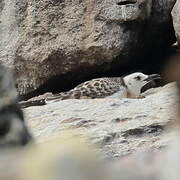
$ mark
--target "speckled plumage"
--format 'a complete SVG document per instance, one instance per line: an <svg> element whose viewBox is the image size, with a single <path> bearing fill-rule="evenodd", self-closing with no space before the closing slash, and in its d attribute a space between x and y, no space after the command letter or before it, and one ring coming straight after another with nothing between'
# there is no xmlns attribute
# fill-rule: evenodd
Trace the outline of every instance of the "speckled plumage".
<svg viewBox="0 0 180 180"><path fill-rule="evenodd" d="M64 99L74 99L91 98L102 98L113 95L115 93L124 89L125 92L125 85L123 79L120 77L115 77L109 78L111 77L106 77L104 78L99 78L90 80L80 84L73 89L69 91L53 95L52 97L47 98L47 100L59 99L63 100Z"/></svg>
<svg viewBox="0 0 180 180"><path fill-rule="evenodd" d="M121 77L108 77L93 79L80 84L73 89L69 91L56 94L53 95L46 98L46 102L51 101L57 100L72 99L81 99L85 98L89 99L98 98L113 97L115 94L117 98L131 97L135 97L140 95L140 91L141 89L147 82L145 81L148 77L149 76L142 73L133 73L123 78Z"/></svg>

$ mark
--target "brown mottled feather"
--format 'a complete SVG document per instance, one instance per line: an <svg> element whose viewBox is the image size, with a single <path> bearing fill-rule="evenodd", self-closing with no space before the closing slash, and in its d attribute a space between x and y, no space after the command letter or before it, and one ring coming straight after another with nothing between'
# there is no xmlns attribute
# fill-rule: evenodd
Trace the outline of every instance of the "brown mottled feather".
<svg viewBox="0 0 180 180"><path fill-rule="evenodd" d="M65 92L58 93L53 95L55 96L49 97L45 100L54 100L75 99L79 99L84 98L84 97L93 99L94 98L103 98L112 95L120 90L120 87L125 86L123 79L119 77L114 77L110 78L104 77L106 78L99 78L90 80L80 84L73 89L69 91Z"/></svg>

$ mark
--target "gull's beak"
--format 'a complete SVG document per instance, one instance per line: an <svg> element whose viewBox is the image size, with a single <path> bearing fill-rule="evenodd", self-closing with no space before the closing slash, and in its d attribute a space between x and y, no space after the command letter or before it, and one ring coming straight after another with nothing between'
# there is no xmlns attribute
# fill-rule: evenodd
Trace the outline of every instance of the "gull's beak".
<svg viewBox="0 0 180 180"><path fill-rule="evenodd" d="M151 74L153 75L149 75L146 79L143 80L149 82L157 79L161 79L160 75L158 74Z"/></svg>

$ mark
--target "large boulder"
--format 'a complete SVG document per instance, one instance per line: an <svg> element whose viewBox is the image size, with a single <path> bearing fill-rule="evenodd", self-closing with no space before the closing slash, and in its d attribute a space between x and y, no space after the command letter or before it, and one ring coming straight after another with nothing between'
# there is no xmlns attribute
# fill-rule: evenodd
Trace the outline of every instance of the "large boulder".
<svg viewBox="0 0 180 180"><path fill-rule="evenodd" d="M179 107L179 97L177 96L175 84L174 82L163 87L149 90L143 94L147 97L143 99L109 99L67 100L56 102L40 107L30 107L24 110L26 113L28 122L35 136L35 143L22 150L17 148L11 151L0 148L0 156L1 164L0 179L23 180L50 180L60 178L64 180L75 179L92 179L115 180L119 179L126 180L170 180L177 180L180 176L179 172L180 146L179 140L180 135L175 133L170 126L175 125L179 132L178 124L177 107ZM97 144L100 146L92 146L92 142ZM116 161L111 161L113 157ZM104 156L105 153L109 159ZM72 131L68 131L69 127Z"/></svg>
<svg viewBox="0 0 180 180"><path fill-rule="evenodd" d="M175 32L179 46L180 44L180 1L177 1L174 6L172 11L173 21Z"/></svg>
<svg viewBox="0 0 180 180"><path fill-rule="evenodd" d="M145 92L146 98L140 99L112 99L108 98L102 99L97 99L65 100L37 107L29 107L24 109L29 128L30 128L37 142L42 142L47 140L52 137L62 134L64 130L71 129L76 129L81 134L90 137L93 143L98 144L102 151L106 154L108 158L116 158L138 150L149 151L156 151L165 147L172 140L171 131L166 131L167 127L177 119L176 110L178 103L177 96L175 92L175 84L171 83L163 87L149 90Z"/></svg>
<svg viewBox="0 0 180 180"><path fill-rule="evenodd" d="M138 62L141 58L153 52L154 53L167 48L174 42L174 38L171 16L171 10L175 0L151 0L123 1L109 0L105 1L101 0L97 1L86 0L82 1L78 0L62 0L58 1L54 0L28 0L5 0L0 0L0 60L9 67L14 67L17 78L16 82L19 93L23 95L33 91L38 88L52 78L63 76L67 83L72 82L93 73L99 73L104 72L110 69L114 66L119 67L118 71L122 71L123 65L127 65Z"/></svg>

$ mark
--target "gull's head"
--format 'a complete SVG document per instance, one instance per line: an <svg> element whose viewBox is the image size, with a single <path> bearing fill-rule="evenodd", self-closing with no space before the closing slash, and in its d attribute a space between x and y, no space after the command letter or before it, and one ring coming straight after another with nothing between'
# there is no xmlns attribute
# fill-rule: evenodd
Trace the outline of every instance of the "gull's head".
<svg viewBox="0 0 180 180"><path fill-rule="evenodd" d="M158 74L147 75L140 72L137 72L126 76L123 78L126 86L127 86L129 93L133 96L139 96L141 92L141 89L146 85L156 79L160 79L160 75Z"/></svg>

